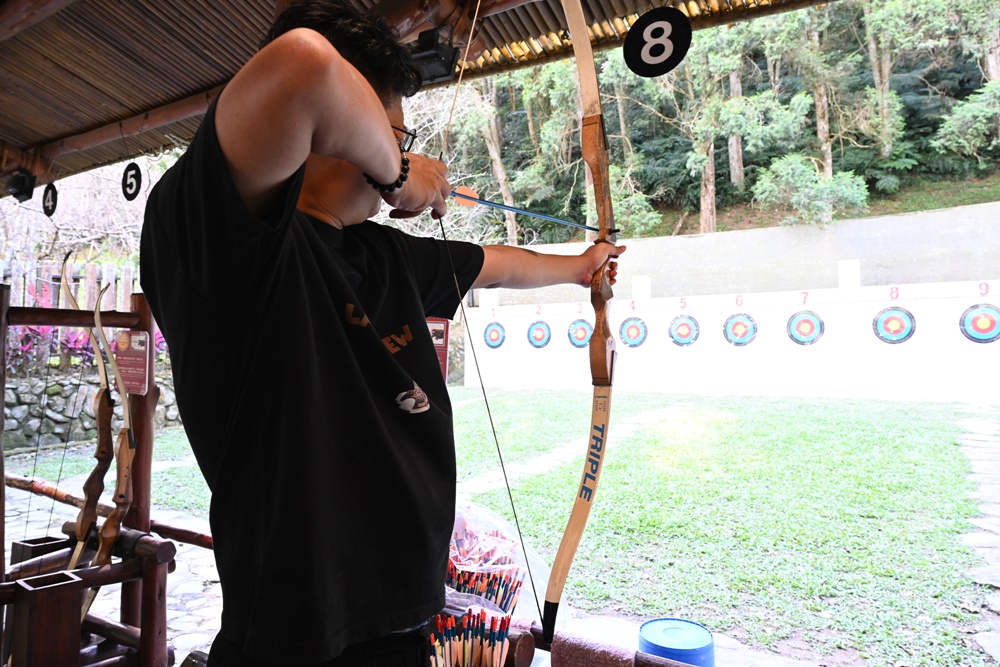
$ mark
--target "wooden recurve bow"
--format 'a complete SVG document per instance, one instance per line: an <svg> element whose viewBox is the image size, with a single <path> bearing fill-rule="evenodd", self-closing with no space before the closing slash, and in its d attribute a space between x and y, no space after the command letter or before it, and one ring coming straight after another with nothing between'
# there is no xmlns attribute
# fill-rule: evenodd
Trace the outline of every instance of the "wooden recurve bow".
<svg viewBox="0 0 1000 667"><path fill-rule="evenodd" d="M589 345L593 393L592 412L584 470L568 523L553 563L546 592L542 622L544 640L550 644L553 640L558 609L566 579L587 522L599 481L608 442L612 381L616 352L608 317L609 306L613 293L607 276L610 259L594 274L591 284L591 302L595 311L595 326ZM562 0L572 41L577 66L583 105L582 138L582 152L593 178L599 230L596 243L616 243L610 188L607 146L595 64L587 26L580 0Z"/></svg>
<svg viewBox="0 0 1000 667"><path fill-rule="evenodd" d="M94 312L95 328L114 375L123 405L123 426L118 436L115 447L115 455L117 459L117 475L113 501L115 508L103 523L98 533L99 539L97 552L91 564L97 566L110 564L113 547L120 533L122 522L131 507L132 495L131 468L136 446L134 436L131 429L131 417L128 392L112 350L106 338L101 324L100 313L101 302L104 294L110 285L106 285L101 291ZM87 591L82 609L81 618L85 618L99 590L95 588Z"/></svg>
<svg viewBox="0 0 1000 667"><path fill-rule="evenodd" d="M97 428L97 444L94 456L98 461L83 486L84 502L77 517L75 530L76 544L67 569L73 570L81 565L81 559L91 536L96 529L98 514L97 510L100 497L104 490L104 479L114 458L113 441L111 427L114 404L109 387L106 367L98 343L98 324L90 329L90 344L93 350L100 380L100 387L94 398L94 409ZM61 285L65 300L73 309L80 310L80 306L71 290L67 273L67 261L64 260L61 273Z"/></svg>

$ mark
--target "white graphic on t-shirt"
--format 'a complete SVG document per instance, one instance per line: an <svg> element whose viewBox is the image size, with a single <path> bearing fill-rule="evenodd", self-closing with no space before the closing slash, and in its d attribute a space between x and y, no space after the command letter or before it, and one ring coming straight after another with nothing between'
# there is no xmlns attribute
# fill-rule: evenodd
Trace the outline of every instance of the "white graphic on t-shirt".
<svg viewBox="0 0 1000 667"><path fill-rule="evenodd" d="M399 394L396 398L396 402L401 409L412 414L422 413L428 410L430 406L429 400L427 396L418 385L414 382L414 389Z"/></svg>

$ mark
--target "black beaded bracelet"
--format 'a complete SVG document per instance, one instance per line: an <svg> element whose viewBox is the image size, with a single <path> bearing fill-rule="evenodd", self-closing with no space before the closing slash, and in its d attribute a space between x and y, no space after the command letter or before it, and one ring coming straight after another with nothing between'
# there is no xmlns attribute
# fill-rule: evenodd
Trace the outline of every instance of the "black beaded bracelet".
<svg viewBox="0 0 1000 667"><path fill-rule="evenodd" d="M393 183L387 184L379 183L366 173L364 175L365 179L372 187L382 193L390 193L401 187L408 177L410 163L408 158L405 153L401 151L401 168L399 176Z"/></svg>

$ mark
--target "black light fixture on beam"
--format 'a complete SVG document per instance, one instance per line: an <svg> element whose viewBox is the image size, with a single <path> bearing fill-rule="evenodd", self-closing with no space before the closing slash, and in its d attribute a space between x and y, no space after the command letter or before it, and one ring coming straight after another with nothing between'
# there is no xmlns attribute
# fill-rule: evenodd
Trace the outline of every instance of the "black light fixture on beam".
<svg viewBox="0 0 1000 667"><path fill-rule="evenodd" d="M9 178L5 187L6 193L15 197L18 201L22 203L32 198L36 181L36 177L30 172L23 169L19 169Z"/></svg>
<svg viewBox="0 0 1000 667"><path fill-rule="evenodd" d="M457 62L459 57L459 49L449 44L445 44L440 41L438 29L434 28L420 33L411 53L415 65L421 74L424 85L448 81L455 79Z"/></svg>

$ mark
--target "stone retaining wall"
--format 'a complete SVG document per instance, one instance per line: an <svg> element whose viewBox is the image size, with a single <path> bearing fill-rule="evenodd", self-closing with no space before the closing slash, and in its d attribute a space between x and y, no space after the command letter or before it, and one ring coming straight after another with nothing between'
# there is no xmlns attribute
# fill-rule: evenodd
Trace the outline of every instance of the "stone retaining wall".
<svg viewBox="0 0 1000 667"><path fill-rule="evenodd" d="M8 452L19 448L52 445L80 441L92 441L97 437L93 401L99 386L96 381L82 380L72 376L53 377L46 378L7 378L4 396L4 418L3 451ZM154 419L156 428L181 425L172 385L172 379L168 376L157 376L160 393ZM113 432L122 427L122 406L117 404L114 411Z"/></svg>

